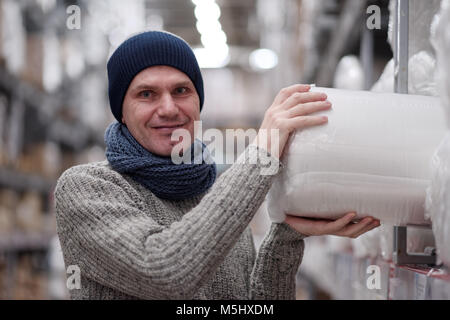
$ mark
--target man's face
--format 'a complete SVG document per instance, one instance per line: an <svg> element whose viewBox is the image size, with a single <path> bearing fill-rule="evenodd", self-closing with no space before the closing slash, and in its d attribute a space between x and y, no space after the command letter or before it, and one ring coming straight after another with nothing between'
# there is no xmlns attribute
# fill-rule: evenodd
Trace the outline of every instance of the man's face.
<svg viewBox="0 0 450 320"><path fill-rule="evenodd" d="M170 156L172 149L180 141L171 141L172 132L181 128L188 130L191 137L190 145L194 138L194 121L198 121L200 117L200 101L194 85L187 75L177 69L167 66L154 66L143 70L135 76L128 89L124 99L122 113L122 121L127 127L133 136L144 148L153 153L162 156Z"/></svg>

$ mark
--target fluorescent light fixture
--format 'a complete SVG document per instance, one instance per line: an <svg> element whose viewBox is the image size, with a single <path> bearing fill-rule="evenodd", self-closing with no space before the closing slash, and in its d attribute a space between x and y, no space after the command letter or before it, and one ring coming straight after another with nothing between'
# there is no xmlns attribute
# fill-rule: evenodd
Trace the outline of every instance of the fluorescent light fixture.
<svg viewBox="0 0 450 320"><path fill-rule="evenodd" d="M206 33L201 35L201 41L204 47L210 47L212 48L219 47L227 44L227 38L225 33L221 30L218 32Z"/></svg>
<svg viewBox="0 0 450 320"><path fill-rule="evenodd" d="M215 47L201 48L195 48L194 53L196 57L199 64L200 68L222 68L226 66L230 61L229 50L228 46L225 44L220 46Z"/></svg>
<svg viewBox="0 0 450 320"><path fill-rule="evenodd" d="M221 12L220 7L214 2L206 1L208 2L200 2L195 8L194 13L197 20L217 20L220 18Z"/></svg>
<svg viewBox="0 0 450 320"><path fill-rule="evenodd" d="M273 51L269 49L257 49L252 52L249 57L249 63L252 68L258 70L264 70L271 69L277 66L278 62L278 58L277 54Z"/></svg>
<svg viewBox="0 0 450 320"><path fill-rule="evenodd" d="M198 31L200 34L204 34L214 32L218 32L222 31L222 28L220 22L217 20L212 20L209 19L205 20L198 20L196 24L196 27Z"/></svg>

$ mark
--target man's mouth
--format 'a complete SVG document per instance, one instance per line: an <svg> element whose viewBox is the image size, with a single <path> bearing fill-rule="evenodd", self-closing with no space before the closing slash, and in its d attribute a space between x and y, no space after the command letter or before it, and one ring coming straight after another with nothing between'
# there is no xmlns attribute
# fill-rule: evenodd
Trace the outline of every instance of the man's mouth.
<svg viewBox="0 0 450 320"><path fill-rule="evenodd" d="M183 123L179 124L165 124L161 125L153 126L151 128L159 131L160 132L171 132L177 129L182 128L185 124L186 123Z"/></svg>

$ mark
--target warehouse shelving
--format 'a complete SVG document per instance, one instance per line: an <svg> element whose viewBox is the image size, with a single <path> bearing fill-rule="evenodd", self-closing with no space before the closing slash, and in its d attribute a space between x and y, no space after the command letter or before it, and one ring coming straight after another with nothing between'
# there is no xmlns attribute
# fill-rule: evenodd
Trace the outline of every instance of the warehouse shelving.
<svg viewBox="0 0 450 320"><path fill-rule="evenodd" d="M43 251L47 250L51 240L54 235L49 233L34 233L14 232L13 234L5 235L0 235L0 252L32 251L37 250Z"/></svg>
<svg viewBox="0 0 450 320"><path fill-rule="evenodd" d="M52 189L54 183L48 180L37 175L33 175L21 173L13 170L2 168L0 166L0 187L4 187L13 189L19 191L33 190L43 194L48 194Z"/></svg>
<svg viewBox="0 0 450 320"><path fill-rule="evenodd" d="M75 150L80 150L91 144L95 144L102 145L101 137L80 121L70 121L64 120L57 116L59 110L64 104L64 97L61 93L49 94L37 88L6 71L4 68L0 68L0 89L22 100L26 106L31 108L36 111L37 115L36 120L39 122L42 129L46 130L48 138Z"/></svg>
<svg viewBox="0 0 450 320"><path fill-rule="evenodd" d="M86 149L95 146L103 147L103 127L96 128L84 122L85 119L77 117L79 93L74 93L74 88L79 88L80 81L91 74L104 76L105 67L102 63L95 65L86 64L84 71L75 78L71 78L64 74L57 89L52 91L47 91L38 83L31 82L26 75L27 71L11 73L0 56L0 93L6 103L6 118L2 120L8 130L14 125L21 138L18 142L16 154L8 154L10 142L0 144L6 147L0 157L0 191L12 192L16 200L9 201L21 201L26 195L33 194L41 206L39 210L40 219L36 226L19 226L17 220L14 221L12 229L0 233L0 298L12 299L21 298L45 299L51 296L47 290L49 275L48 255L52 240L56 236L53 200L53 193L57 176L65 169L75 164L77 157ZM59 39L63 39L70 31L65 28L65 14L66 3L57 1L53 9L45 13L45 17L36 18L35 13L41 14L36 2L23 3L17 4L20 8L26 30L25 40L29 36L45 37L44 32L53 30ZM50 143L58 150L60 157L58 167L51 168L50 173L38 170L41 164L32 164L34 154L28 155L26 171L20 161L25 152L31 152L45 143ZM20 213L8 207L8 215L13 214L15 220ZM5 135L5 132L0 132L0 139L11 139L11 135ZM82 37L81 33L73 32L70 37ZM38 279L42 280L42 290L38 291ZM26 286L37 289L32 293L26 290ZM21 109L17 117L12 117L18 108ZM39 271L40 277L34 277L35 270ZM26 222L28 211L22 219ZM24 204L17 202L17 208ZM43 157L40 161L46 161Z"/></svg>

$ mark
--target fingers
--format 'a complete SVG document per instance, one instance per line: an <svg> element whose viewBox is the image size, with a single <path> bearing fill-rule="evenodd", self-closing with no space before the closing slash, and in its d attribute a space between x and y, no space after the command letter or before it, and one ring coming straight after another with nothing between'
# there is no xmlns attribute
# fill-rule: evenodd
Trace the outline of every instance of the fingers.
<svg viewBox="0 0 450 320"><path fill-rule="evenodd" d="M348 237L353 238L355 238L364 233L374 228L379 225L379 221L371 217L367 217L357 223L353 224L350 224L342 229L340 232L336 233L336 235Z"/></svg>
<svg viewBox="0 0 450 320"><path fill-rule="evenodd" d="M326 235L334 235L352 238L356 238L365 233L379 226L380 226L380 221L371 217L367 217L357 223L353 223L352 220L356 217L356 213L348 213L343 217L335 221L331 221L324 219L302 218L304 217L293 216L287 215L285 221L288 224L296 230L303 234L315 236Z"/></svg>
<svg viewBox="0 0 450 320"><path fill-rule="evenodd" d="M290 97L286 99L282 105L282 108L285 110L289 109L299 104L303 104L307 103L320 101L324 101L327 99L327 95L325 93L317 92L295 92L297 93L293 93Z"/></svg>
<svg viewBox="0 0 450 320"><path fill-rule="evenodd" d="M274 99L274 104L277 105L281 104L286 101L289 97L295 93L298 93L307 92L311 89L311 85L297 84L289 87L283 88Z"/></svg>
<svg viewBox="0 0 450 320"><path fill-rule="evenodd" d="M328 117L324 116L304 116L302 117L298 117L290 119L286 119L287 127L288 127L290 132L296 130L314 126L322 125L328 122Z"/></svg>
<svg viewBox="0 0 450 320"><path fill-rule="evenodd" d="M303 104L300 104L291 108L287 111L290 118L307 115L310 114L317 112L328 110L331 108L331 103L328 101L321 101L317 102L311 102Z"/></svg>
<svg viewBox="0 0 450 320"><path fill-rule="evenodd" d="M345 227L350 224L352 220L356 217L356 213L352 212L347 214L341 218L332 222L328 224L326 232L330 234L335 234L335 233L340 231Z"/></svg>
<svg viewBox="0 0 450 320"><path fill-rule="evenodd" d="M352 236L355 238L357 238L361 235L376 228L380 226L380 221L378 220L374 220L369 226L365 228L358 233Z"/></svg>

